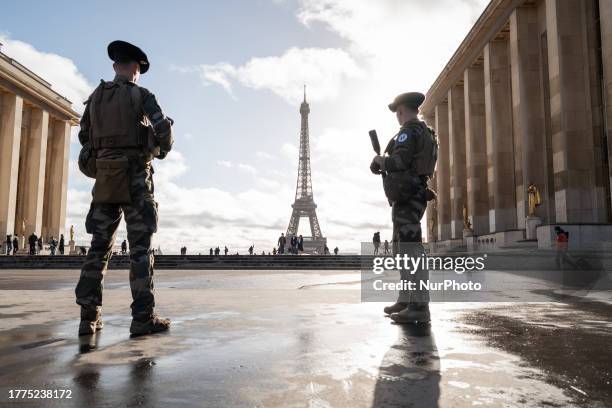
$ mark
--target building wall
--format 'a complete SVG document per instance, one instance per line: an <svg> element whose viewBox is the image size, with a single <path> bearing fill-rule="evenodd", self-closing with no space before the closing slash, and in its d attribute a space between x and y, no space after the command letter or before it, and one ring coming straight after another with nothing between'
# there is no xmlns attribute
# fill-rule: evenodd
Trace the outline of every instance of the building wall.
<svg viewBox="0 0 612 408"><path fill-rule="evenodd" d="M64 233L67 191L67 178L71 127L77 123L78 114L71 109L71 104L51 89L52 86L0 52L0 234L3 250L7 235L18 235L23 246L24 238L33 233L42 237L45 242Z"/></svg>
<svg viewBox="0 0 612 408"><path fill-rule="evenodd" d="M439 165L436 175L439 197L436 207L439 241L458 237L459 213L465 204L475 236L508 233L504 241L523 238L529 213L527 188L533 183L541 194L542 204L536 208L534 216L542 223L605 224L611 221L610 191L612 182L609 160L612 144L608 136L612 120L612 2L605 0L527 0L518 3L508 0L495 0L490 4L428 92L422 113L427 117L435 117L443 149L447 149L448 165ZM458 97L457 89L462 89L462 98Z"/></svg>

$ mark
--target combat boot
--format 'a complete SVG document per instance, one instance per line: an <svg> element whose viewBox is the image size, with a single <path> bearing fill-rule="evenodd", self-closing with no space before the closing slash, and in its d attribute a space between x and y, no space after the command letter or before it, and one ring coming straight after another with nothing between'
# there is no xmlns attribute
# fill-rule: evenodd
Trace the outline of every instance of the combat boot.
<svg viewBox="0 0 612 408"><path fill-rule="evenodd" d="M166 331L169 329L171 323L169 319L163 318L159 316L155 313L154 313L145 319L141 319L133 318L130 328L130 333L135 336L137 336L149 334Z"/></svg>
<svg viewBox="0 0 612 408"><path fill-rule="evenodd" d="M422 324L430 322L430 313L428 305L410 305L399 312L391 314L390 318L396 323L405 324Z"/></svg>
<svg viewBox="0 0 612 408"><path fill-rule="evenodd" d="M95 307L91 308L81 307L81 319L79 327L79 336L86 335L90 335L95 333L103 328L103 323L101 320L101 307Z"/></svg>
<svg viewBox="0 0 612 408"><path fill-rule="evenodd" d="M391 314L400 312L406 308L407 306L408 308L408 303L400 302L396 302L396 303L390 306L384 307L384 313L387 315L391 315Z"/></svg>

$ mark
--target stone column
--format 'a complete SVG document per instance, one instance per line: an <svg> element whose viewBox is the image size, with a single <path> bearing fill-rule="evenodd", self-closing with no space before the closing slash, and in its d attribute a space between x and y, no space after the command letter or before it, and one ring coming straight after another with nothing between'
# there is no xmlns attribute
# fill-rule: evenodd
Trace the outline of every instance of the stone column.
<svg viewBox="0 0 612 408"><path fill-rule="evenodd" d="M46 169L47 173L45 189L44 228L44 234L48 237L52 236L57 238L59 235L64 233L67 195L67 184L70 138L70 132L71 126L69 122L55 120L49 125L50 132L47 150L47 164Z"/></svg>
<svg viewBox="0 0 612 408"><path fill-rule="evenodd" d="M608 144L607 146L608 152L608 158L612 158L612 1L599 1L600 24L602 48L602 57L604 84L604 95L605 116L604 121ZM610 172L608 175L611 191L612 189L612 166L610 166Z"/></svg>
<svg viewBox="0 0 612 408"><path fill-rule="evenodd" d="M438 240L438 235L437 226L438 222L437 207L437 202L433 200L427 203L425 218L423 226L423 231L427 231L427 238L428 242L434 242ZM428 115L424 115L423 119L427 124L429 126L433 128L435 127L435 112L432 116ZM437 191L437 183L436 174L434 174L428 183L429 187ZM433 231L430 230L430 223L433 218Z"/></svg>
<svg viewBox="0 0 612 408"><path fill-rule="evenodd" d="M0 238L4 242L7 234L22 233L20 226L15 226L15 209L18 179L19 157L23 101L21 97L14 94L5 93L0 95Z"/></svg>
<svg viewBox="0 0 612 408"><path fill-rule="evenodd" d="M450 184L449 147L449 126L448 103L443 102L435 106L435 129L439 139L439 150L436 175L437 183L438 203L437 207L438 219L438 236L439 240L447 240L451 239Z"/></svg>
<svg viewBox="0 0 612 408"><path fill-rule="evenodd" d="M24 136L28 139L24 157L25 162L21 170L23 173L21 179L22 184L20 187L23 193L20 203L21 207L17 212L22 216L17 218L19 223L21 219L26 219L26 228L27 234L34 232L38 235L41 235L42 225L46 158L49 114L41 109L31 108L30 113L29 129ZM46 241L47 237L43 237Z"/></svg>
<svg viewBox="0 0 612 408"><path fill-rule="evenodd" d="M597 170L598 147L593 130L593 125L589 62L589 52L597 52L589 46L587 40L585 7L591 6L582 0L546 0L546 8L550 97L550 104L555 186L556 222L574 223L605 222L607 217L607 210L602 187L598 185L599 172Z"/></svg>
<svg viewBox="0 0 612 408"><path fill-rule="evenodd" d="M525 224L528 213L528 202L527 189L530 184L534 184L540 192L544 200L546 196L546 164L544 148L544 141L545 133L539 58L540 52L537 8L533 7L519 7L513 11L510 17L510 51L512 86L512 114L515 148L515 166L517 225L519 229L525 228ZM540 220L546 222L546 211L537 211L536 214Z"/></svg>
<svg viewBox="0 0 612 408"><path fill-rule="evenodd" d="M488 43L484 49L485 110L486 114L486 136L488 171L489 217L490 232L499 232L516 229L516 209L514 173L514 162L512 120L512 111L510 81L509 49L507 40L495 40Z"/></svg>
<svg viewBox="0 0 612 408"><path fill-rule="evenodd" d="M466 177L465 113L464 106L464 90L462 85L453 85L448 92L449 135L450 189L451 221L451 235L453 239L462 239L464 227L463 216L463 207L467 206Z"/></svg>
<svg viewBox="0 0 612 408"><path fill-rule="evenodd" d="M484 81L484 71L482 65L469 67L464 73L466 158L467 178L467 199L468 213L472 219L474 235L481 235L489 233L489 201L487 183L487 159Z"/></svg>

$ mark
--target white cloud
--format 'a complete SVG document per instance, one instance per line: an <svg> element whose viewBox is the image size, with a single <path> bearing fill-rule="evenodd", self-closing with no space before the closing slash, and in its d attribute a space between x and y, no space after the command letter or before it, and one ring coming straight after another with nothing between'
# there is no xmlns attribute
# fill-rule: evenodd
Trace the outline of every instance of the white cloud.
<svg viewBox="0 0 612 408"><path fill-rule="evenodd" d="M266 152L260 151L256 151L255 154L256 157L260 159L267 160L271 160L275 158L276 157L271 154Z"/></svg>
<svg viewBox="0 0 612 408"><path fill-rule="evenodd" d="M21 41L15 40L4 34L0 34L0 42L3 43L2 52L14 59L48 82L52 84L52 89L69 99L73 103L73 107L77 112L82 112L84 108L83 103L88 97L93 90L93 87L79 70L72 60L56 54L40 51L29 44Z"/></svg>
<svg viewBox="0 0 612 408"><path fill-rule="evenodd" d="M242 163L238 163L240 164L237 164L237 168L243 171L252 175L255 175L257 172L256 168L250 165Z"/></svg>
<svg viewBox="0 0 612 408"><path fill-rule="evenodd" d="M451 56L485 7L489 0L439 0L425 2L421 0L391 0L381 1L359 0L300 0L300 6L297 15L298 20L308 27L314 29L318 23L332 32L349 41L348 52L368 69L368 79L374 83L378 93L388 97L406 89L420 90L425 92Z"/></svg>
<svg viewBox="0 0 612 408"><path fill-rule="evenodd" d="M298 147L291 143L287 142L282 144L281 149L281 154L286 158L290 160L295 161L298 159Z"/></svg>
<svg viewBox="0 0 612 408"><path fill-rule="evenodd" d="M204 64L200 66L200 74L203 84L206 86L213 84L221 85L228 93L233 98L235 98L230 80L233 77L237 76L238 70L230 64L226 63L217 63L219 64L209 65Z"/></svg>
<svg viewBox="0 0 612 408"><path fill-rule="evenodd" d="M256 175L257 173L257 169L253 166L248 164L242 163L236 163L226 160L218 160L217 163L220 166L226 168L235 168L243 172L245 172L252 175Z"/></svg>
<svg viewBox="0 0 612 408"><path fill-rule="evenodd" d="M188 167L184 157L181 152L175 149L168 153L168 154L164 160L158 160L154 162L155 174L155 181L158 183L162 183L169 182L178 178L188 171Z"/></svg>
<svg viewBox="0 0 612 408"><path fill-rule="evenodd" d="M221 85L230 95L234 96L232 83L237 82L244 86L258 90L267 89L286 100L292 104L298 104L303 98L303 83L308 84L308 95L310 101L317 101L335 99L339 93L344 79L361 77L363 73L351 56L344 50L336 48L300 48L294 47L289 49L282 55L251 59L242 66L235 66L224 62L210 65L206 64L200 66L203 85L209 85L215 83Z"/></svg>
<svg viewBox="0 0 612 408"><path fill-rule="evenodd" d="M227 168L229 168L233 167L233 163L229 161L225 160L218 160L217 163L220 166Z"/></svg>

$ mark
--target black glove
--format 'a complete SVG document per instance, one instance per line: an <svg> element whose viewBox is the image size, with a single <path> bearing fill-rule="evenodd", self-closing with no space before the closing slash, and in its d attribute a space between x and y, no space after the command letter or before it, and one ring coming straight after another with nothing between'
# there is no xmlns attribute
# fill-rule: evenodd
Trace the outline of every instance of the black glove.
<svg viewBox="0 0 612 408"><path fill-rule="evenodd" d="M82 147L80 153L79 152L78 164L80 171L85 175L90 178L96 178L97 169L96 168L96 156L94 151L91 147L89 143L85 143Z"/></svg>
<svg viewBox="0 0 612 408"><path fill-rule="evenodd" d="M370 166L370 169L373 174L382 174L384 170L383 168L384 166L384 157L378 155L374 157Z"/></svg>
<svg viewBox="0 0 612 408"><path fill-rule="evenodd" d="M428 187L426 190L425 195L426 202L427 201L437 200L437 193L432 189Z"/></svg>

